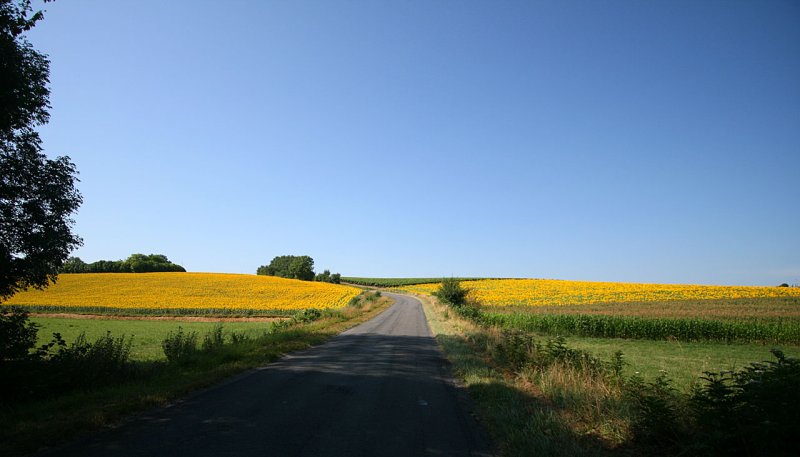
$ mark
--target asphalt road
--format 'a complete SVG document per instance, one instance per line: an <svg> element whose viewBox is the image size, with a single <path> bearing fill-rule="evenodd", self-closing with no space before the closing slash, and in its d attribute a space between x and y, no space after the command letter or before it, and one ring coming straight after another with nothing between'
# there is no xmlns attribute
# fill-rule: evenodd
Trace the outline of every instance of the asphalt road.
<svg viewBox="0 0 800 457"><path fill-rule="evenodd" d="M491 456L491 449L473 418L466 412L463 397L453 382L446 363L429 329L419 301L407 296L388 294L396 300L395 304L377 317L334 338L326 344L290 355L280 360L192 396L169 407L143 414L121 427L100 433L42 455L55 456L336 456Z"/></svg>

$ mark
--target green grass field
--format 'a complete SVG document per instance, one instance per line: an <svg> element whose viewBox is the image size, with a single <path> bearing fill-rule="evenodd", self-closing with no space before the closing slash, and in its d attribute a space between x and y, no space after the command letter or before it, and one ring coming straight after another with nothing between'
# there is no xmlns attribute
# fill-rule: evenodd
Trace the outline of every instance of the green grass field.
<svg viewBox="0 0 800 457"><path fill-rule="evenodd" d="M766 345L750 343L744 344L730 344L715 342L691 342L636 340L607 338L567 337L566 341L569 346L585 350L604 360L610 360L615 351L622 350L626 364L624 371L628 377L638 371L645 379L654 379L661 371L665 371L678 388L686 389L706 371L716 371L740 369L751 363L774 359L769 349L776 348L781 349L789 357L800 357L800 345ZM547 339L547 335L540 335L541 339Z"/></svg>
<svg viewBox="0 0 800 457"><path fill-rule="evenodd" d="M68 344L73 342L81 332L85 332L87 340L94 341L109 331L116 337L124 335L133 337L131 349L131 359L139 361L147 361L166 360L161 345L168 333L176 331L180 325L185 333L196 331L200 336L204 335L214 328L216 323L210 322L134 320L96 319L84 319L45 317L39 317L32 314L31 321L39 325L38 341L40 345L50 341L54 332L59 332ZM262 334L272 326L270 322L224 322L223 329L226 333L235 332L249 336L256 337Z"/></svg>

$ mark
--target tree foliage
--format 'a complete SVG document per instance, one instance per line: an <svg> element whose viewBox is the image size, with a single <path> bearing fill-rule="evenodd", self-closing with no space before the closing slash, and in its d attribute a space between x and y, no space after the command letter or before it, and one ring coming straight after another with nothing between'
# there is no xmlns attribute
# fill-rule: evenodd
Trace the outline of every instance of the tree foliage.
<svg viewBox="0 0 800 457"><path fill-rule="evenodd" d="M462 287L459 280L455 278L444 278L442 280L440 288L435 291L433 295L442 300L452 305L457 306L464 305L467 301L467 297L469 293L469 289Z"/></svg>
<svg viewBox="0 0 800 457"><path fill-rule="evenodd" d="M331 274L329 270L325 269L322 273L317 274L314 279L315 281L320 282L326 282L336 284L341 284L341 275L338 273Z"/></svg>
<svg viewBox="0 0 800 457"><path fill-rule="evenodd" d="M87 263L76 257L69 257L60 270L61 273L132 273L155 272L186 272L185 268L180 265L172 263L165 255L157 254L146 255L142 254L133 254L125 260L112 261L106 260L102 260L91 263Z"/></svg>
<svg viewBox="0 0 800 457"><path fill-rule="evenodd" d="M269 265L263 265L257 268L256 274L260 275L275 276L292 279L311 281L315 279L314 266L314 260L309 256L300 256L284 255L273 258Z"/></svg>
<svg viewBox="0 0 800 457"><path fill-rule="evenodd" d="M43 17L41 12L32 13L30 1L0 0L0 300L6 299L18 291L31 287L42 288L55 281L58 271L72 250L81 244L82 240L71 231L74 222L70 217L83 201L75 185L78 180L75 166L66 156L50 160L42 153L41 140L34 128L44 124L49 120L49 62L46 56L36 51L23 35Z"/></svg>

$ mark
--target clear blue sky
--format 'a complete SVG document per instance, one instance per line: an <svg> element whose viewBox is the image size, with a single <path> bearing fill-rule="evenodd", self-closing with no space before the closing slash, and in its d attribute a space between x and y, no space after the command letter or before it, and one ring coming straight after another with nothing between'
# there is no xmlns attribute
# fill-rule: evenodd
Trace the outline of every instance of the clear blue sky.
<svg viewBox="0 0 800 457"><path fill-rule="evenodd" d="M192 271L251 273L278 254L312 255L318 269L364 276L495 276L650 282L769 285L800 282L800 5L795 1L279 1L64 1L47 4L45 19L28 35L33 44L51 58L52 119L41 131L48 156L69 155L79 168L84 201L75 228L86 244L74 253L86 261L123 258L134 252L162 253Z"/></svg>

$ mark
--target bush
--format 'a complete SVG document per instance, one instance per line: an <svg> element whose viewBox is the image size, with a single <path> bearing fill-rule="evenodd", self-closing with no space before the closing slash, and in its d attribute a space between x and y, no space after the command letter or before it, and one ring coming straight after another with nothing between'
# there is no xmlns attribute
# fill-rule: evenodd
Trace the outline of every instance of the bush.
<svg viewBox="0 0 800 457"><path fill-rule="evenodd" d="M800 446L800 437L797 433L800 427L800 360L786 357L780 350L771 350L777 360L755 363L739 371L707 372L703 378L704 384L694 390L692 402L697 420L696 427L699 452L709 455L760 455L769 456L793 455Z"/></svg>
<svg viewBox="0 0 800 457"><path fill-rule="evenodd" d="M22 360L29 358L31 350L35 347L37 338L38 329L36 324L29 322L29 313L24 309L16 307L7 308L3 306L0 310L0 364L7 361Z"/></svg>
<svg viewBox="0 0 800 457"><path fill-rule="evenodd" d="M53 374L57 379L53 384L59 385L64 389L84 389L107 384L116 379L120 379L129 372L130 364L130 351L132 343L132 337L126 339L125 335L115 338L108 331L105 336L99 338L93 342L88 342L84 333L80 334L74 343L68 347L63 346L50 358Z"/></svg>
<svg viewBox="0 0 800 457"><path fill-rule="evenodd" d="M311 322L318 319L323 316L321 310L310 308L312 309L306 309L296 313L292 319L296 323L304 323Z"/></svg>
<svg viewBox="0 0 800 457"><path fill-rule="evenodd" d="M212 351L222 347L224 344L223 328L222 324L216 324L213 329L206 334L203 342L202 347L204 351Z"/></svg>
<svg viewBox="0 0 800 457"><path fill-rule="evenodd" d="M434 296L447 303L454 306L460 306L466 304L469 289L467 289L462 287L459 280L454 278L443 278L440 288L433 293Z"/></svg>
<svg viewBox="0 0 800 457"><path fill-rule="evenodd" d="M677 390L672 386L672 382L667 376L665 372L661 373L653 382L646 382L640 377L636 375L629 379L625 386L627 395L632 401L638 413L633 424L635 440L641 445L655 446L650 452L670 450L674 450L680 442L685 440L686 420L690 419L683 413L683 402Z"/></svg>
<svg viewBox="0 0 800 457"><path fill-rule="evenodd" d="M196 332L184 333L182 327L178 327L177 333L170 332L162 342L162 348L169 363L176 363L180 364L185 363L193 357L198 352L197 341L198 336Z"/></svg>

